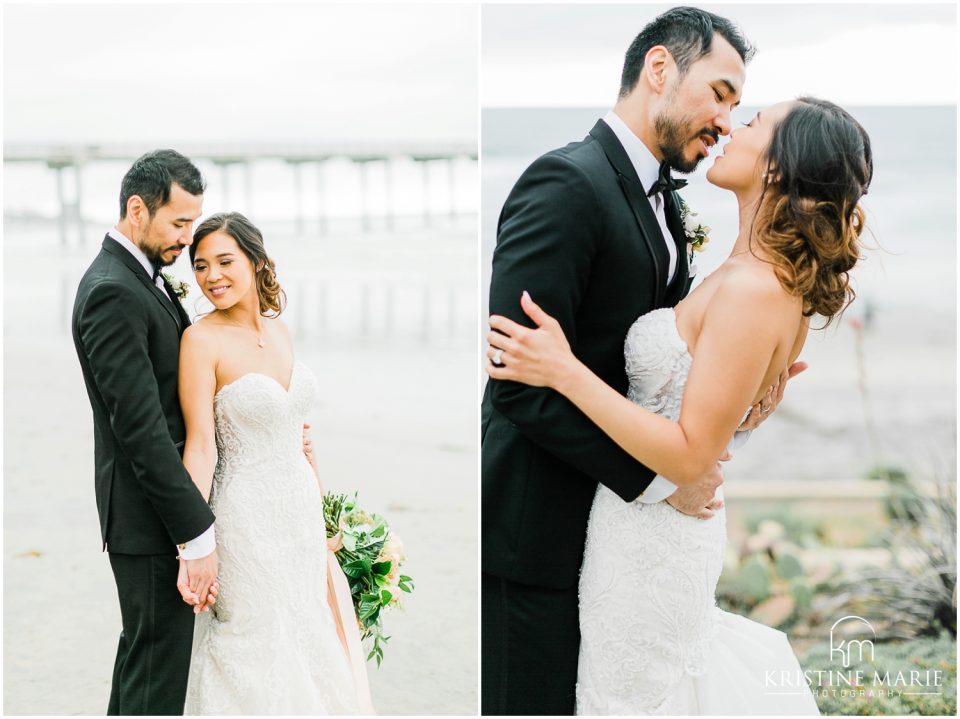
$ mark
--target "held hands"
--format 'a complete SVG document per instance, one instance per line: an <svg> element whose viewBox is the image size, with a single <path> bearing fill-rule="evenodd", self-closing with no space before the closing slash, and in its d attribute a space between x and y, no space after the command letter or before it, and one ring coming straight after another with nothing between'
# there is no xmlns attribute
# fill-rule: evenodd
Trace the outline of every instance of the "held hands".
<svg viewBox="0 0 960 719"><path fill-rule="evenodd" d="M804 362L795 362L788 368L784 369L777 381L768 388L763 398L751 408L749 415L738 428L737 431L753 430L760 426L776 409L783 398L786 385L788 380L806 370L809 366Z"/></svg>
<svg viewBox="0 0 960 719"><path fill-rule="evenodd" d="M526 290L521 297L521 307L538 329L529 329L503 316L491 315L489 322L492 331L486 336L489 346L486 354L489 360L485 369L492 378L511 380L534 386L544 386L556 389L569 375L577 363L559 323L533 302Z"/></svg>
<svg viewBox="0 0 960 719"><path fill-rule="evenodd" d="M215 602L219 590L217 578L218 560L216 549L210 555L194 560L188 560L181 558L177 582L177 587L184 601L194 607L194 612L208 611Z"/></svg>

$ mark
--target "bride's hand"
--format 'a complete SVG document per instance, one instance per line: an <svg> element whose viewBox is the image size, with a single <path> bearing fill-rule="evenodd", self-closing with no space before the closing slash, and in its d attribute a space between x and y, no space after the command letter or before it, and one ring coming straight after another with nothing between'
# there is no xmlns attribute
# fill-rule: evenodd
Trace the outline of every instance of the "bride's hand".
<svg viewBox="0 0 960 719"><path fill-rule="evenodd" d="M558 389L569 376L577 363L559 323L533 302L525 290L521 297L521 308L537 324L537 329L529 329L503 316L491 315L489 323L492 330L487 336L488 346L486 371L492 378L511 380L534 386L545 386ZM502 366L495 364L496 359Z"/></svg>

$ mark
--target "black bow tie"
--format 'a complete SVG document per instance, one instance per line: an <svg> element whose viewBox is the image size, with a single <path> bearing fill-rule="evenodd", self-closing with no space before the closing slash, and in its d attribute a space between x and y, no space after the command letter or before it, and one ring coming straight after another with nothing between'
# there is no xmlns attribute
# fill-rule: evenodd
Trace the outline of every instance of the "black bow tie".
<svg viewBox="0 0 960 719"><path fill-rule="evenodd" d="M660 164L658 178L653 184L646 195L651 198L654 194L661 193L668 191L675 191L680 189L687 185L687 181L682 179L675 179L670 174L670 167L665 161Z"/></svg>

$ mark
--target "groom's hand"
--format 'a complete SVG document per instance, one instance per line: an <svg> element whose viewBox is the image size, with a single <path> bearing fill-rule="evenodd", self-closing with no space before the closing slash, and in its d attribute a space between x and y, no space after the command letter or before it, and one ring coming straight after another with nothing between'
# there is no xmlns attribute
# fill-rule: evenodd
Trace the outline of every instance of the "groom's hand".
<svg viewBox="0 0 960 719"><path fill-rule="evenodd" d="M700 481L679 488L666 499L669 504L682 513L702 519L711 519L719 509L723 507L723 501L715 498L716 491L723 481L723 477L719 462L715 468L702 477ZM730 460L731 455L725 451L720 461Z"/></svg>
<svg viewBox="0 0 960 719"><path fill-rule="evenodd" d="M315 472L318 471L312 445L312 440L309 433L309 430L311 426L309 423L304 423L302 433L303 449L304 455Z"/></svg>
<svg viewBox="0 0 960 719"><path fill-rule="evenodd" d="M774 413L783 398L787 381L806 370L809 366L804 362L795 362L788 368L784 369L777 381L768 388L763 398L751 408L749 415L738 428L737 431L745 431L755 429Z"/></svg>
<svg viewBox="0 0 960 719"><path fill-rule="evenodd" d="M212 586L215 582L218 570L218 559L216 549L210 554L202 558L191 560L181 560L181 566L178 578L177 586L185 602L194 605L194 611L199 613L209 604L213 603L211 599L215 601L216 591L210 592Z"/></svg>

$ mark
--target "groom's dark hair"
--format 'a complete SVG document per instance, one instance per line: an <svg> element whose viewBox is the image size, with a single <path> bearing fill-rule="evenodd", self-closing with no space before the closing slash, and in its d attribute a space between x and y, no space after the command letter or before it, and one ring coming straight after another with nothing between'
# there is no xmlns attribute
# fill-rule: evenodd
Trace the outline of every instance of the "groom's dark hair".
<svg viewBox="0 0 960 719"><path fill-rule="evenodd" d="M202 195L205 189L205 183L199 171L188 158L172 149L160 149L143 155L135 161L122 180L120 196L120 219L125 219L127 203L131 196L136 195L142 199L151 215L170 200L171 188L175 183L192 195Z"/></svg>
<svg viewBox="0 0 960 719"><path fill-rule="evenodd" d="M711 51L714 33L718 34L733 46L746 65L755 53L755 48L732 21L701 9L692 7L677 7L663 13L644 27L631 44L626 53L622 74L619 97L623 98L630 93L638 81L646 55L653 46L662 45L668 49L674 60L682 77L693 63Z"/></svg>

